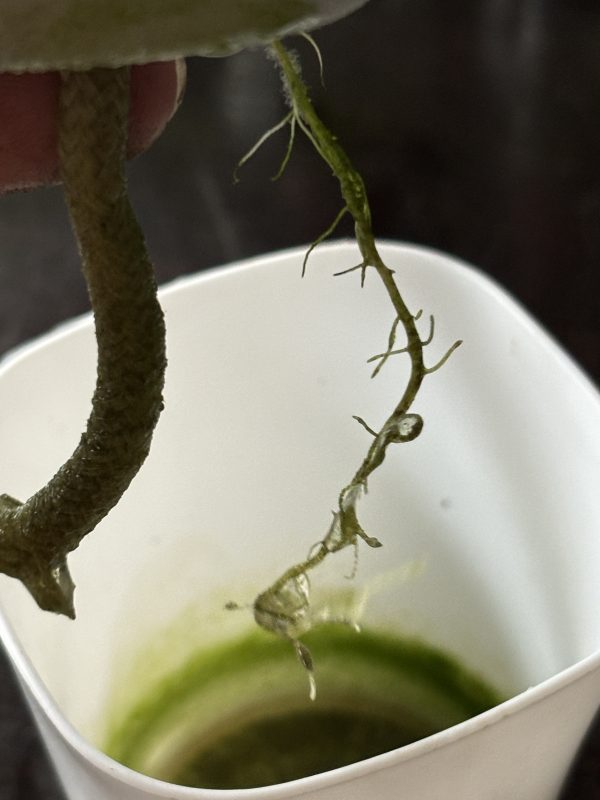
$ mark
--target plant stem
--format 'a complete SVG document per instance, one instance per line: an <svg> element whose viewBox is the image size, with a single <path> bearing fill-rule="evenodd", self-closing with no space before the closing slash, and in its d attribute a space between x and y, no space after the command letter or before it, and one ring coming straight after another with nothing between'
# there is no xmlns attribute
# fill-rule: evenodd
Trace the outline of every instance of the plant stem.
<svg viewBox="0 0 600 800"><path fill-rule="evenodd" d="M82 265L94 314L98 350L97 381L87 426L75 451L47 484L23 504L4 494L0 498L0 571L23 582L41 608L74 617L73 585L66 562L66 557L118 502L148 454L152 435L161 410L166 359L163 315L156 296L156 284L142 235L128 200L125 173L125 163L129 101L129 69L123 68L64 74L60 99L59 147L64 191L82 258Z"/></svg>

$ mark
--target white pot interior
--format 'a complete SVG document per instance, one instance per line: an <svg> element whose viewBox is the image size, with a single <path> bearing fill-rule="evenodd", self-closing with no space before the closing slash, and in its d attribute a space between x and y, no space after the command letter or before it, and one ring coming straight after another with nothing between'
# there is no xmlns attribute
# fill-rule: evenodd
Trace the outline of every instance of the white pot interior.
<svg viewBox="0 0 600 800"><path fill-rule="evenodd" d="M289 252L179 282L164 290L169 360L165 407L149 459L122 502L70 558L77 591L75 623L40 612L24 590L12 580L0 578L0 603L18 641L64 716L86 737L101 742L110 709L201 645L232 636L251 625L250 613L224 611L227 600L246 603L325 534L340 488L349 480L366 452L369 436L351 417L356 413L377 428L401 396L408 371L405 359L395 356L374 381L365 360L385 349L394 312L373 274L361 291L357 273L333 279L332 274L358 262L355 245L341 244L319 248L311 257L306 278L300 279L302 251ZM424 308L424 337L429 313L436 316L436 335L426 354L433 365L457 337L465 342L440 371L427 378L414 408L426 421L418 440L392 449L358 508L366 530L385 544L379 551L361 546L355 587L374 586L362 621L421 638L456 655L502 691L514 695L598 651L600 642L600 583L596 577L600 556L598 475L600 471L600 403L589 383L525 313L484 277L439 254L392 244L381 247L412 309ZM73 448L84 425L94 381L95 346L89 320L58 333L7 361L0 376L0 488L23 500L45 482ZM353 559L342 554L325 580L344 586ZM137 685L132 687L132 664L136 665Z"/></svg>

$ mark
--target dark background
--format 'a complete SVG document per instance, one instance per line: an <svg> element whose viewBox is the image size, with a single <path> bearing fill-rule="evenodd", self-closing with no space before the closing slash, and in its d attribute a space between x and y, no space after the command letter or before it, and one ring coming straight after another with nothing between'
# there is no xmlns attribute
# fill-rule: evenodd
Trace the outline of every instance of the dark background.
<svg viewBox="0 0 600 800"><path fill-rule="evenodd" d="M297 42L318 109L346 146L369 188L377 235L437 247L478 265L514 293L598 382L600 378L600 102L600 2L593 0L372 0L359 13L317 34L325 61L326 92L320 88L314 55L302 40ZM256 139L286 113L274 67L261 52L250 52L225 60L191 60L186 98L175 119L152 151L131 164L131 188L160 280L258 253L311 241L325 229L341 207L336 187L327 170L304 143L299 140L285 176L276 184L269 182L286 147L285 133L273 141L241 172L242 182L233 186L232 168ZM0 354L66 318L87 310L87 300L58 187L0 198ZM0 800L57 800L62 797L0 652ZM600 795L600 724L574 770L562 800L596 800Z"/></svg>

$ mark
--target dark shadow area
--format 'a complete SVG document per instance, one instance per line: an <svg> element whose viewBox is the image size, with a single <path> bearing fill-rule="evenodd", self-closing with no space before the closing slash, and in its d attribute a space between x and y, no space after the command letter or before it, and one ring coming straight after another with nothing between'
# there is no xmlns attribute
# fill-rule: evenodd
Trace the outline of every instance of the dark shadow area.
<svg viewBox="0 0 600 800"><path fill-rule="evenodd" d="M586 798L595 798L600 797L600 711L598 711L588 733L579 750L571 770L567 778L559 800L582 800Z"/></svg>

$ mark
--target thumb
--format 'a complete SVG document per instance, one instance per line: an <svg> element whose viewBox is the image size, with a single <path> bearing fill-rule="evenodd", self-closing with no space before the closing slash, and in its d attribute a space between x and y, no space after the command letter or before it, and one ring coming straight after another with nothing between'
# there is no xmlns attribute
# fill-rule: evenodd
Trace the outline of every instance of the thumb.
<svg viewBox="0 0 600 800"><path fill-rule="evenodd" d="M57 139L58 101L61 77L55 72L42 73L0 73L0 193L57 182L59 175ZM170 61L131 67L131 104L129 128L129 155L136 155L149 147L162 131L180 103L185 84L185 63L181 61Z"/></svg>

